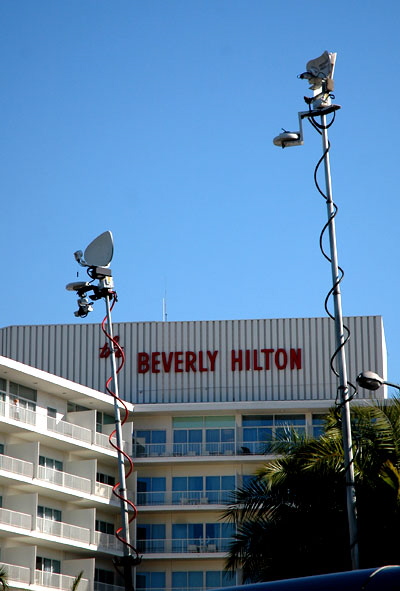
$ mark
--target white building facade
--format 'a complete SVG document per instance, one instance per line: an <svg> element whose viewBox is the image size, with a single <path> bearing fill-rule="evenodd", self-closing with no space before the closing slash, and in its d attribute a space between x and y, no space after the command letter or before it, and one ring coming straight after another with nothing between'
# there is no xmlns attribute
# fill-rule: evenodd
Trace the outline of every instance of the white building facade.
<svg viewBox="0 0 400 591"><path fill-rule="evenodd" d="M69 591L76 577L83 572L78 591L101 591L118 588L120 583L113 566L113 557L124 555L122 546L113 533L121 524L120 503L112 493L112 485L118 481L117 452L111 447L108 435L112 432L114 421L114 406L112 397L7 358L0 356L0 564L4 565L11 589L42 591L52 589ZM128 421L123 427L124 449L131 454L132 423Z"/></svg>
<svg viewBox="0 0 400 591"><path fill-rule="evenodd" d="M144 558L137 569L137 591L197 591L240 582L240 573L233 580L224 573L226 554L233 531L232 525L220 520L231 491L247 481L261 464L269 459L268 443L289 426L303 433L318 434L325 413L335 402L337 395L337 379L330 367L335 347L334 323L329 318L238 320L227 321L114 323L114 332L124 350L126 362L119 378L119 394L134 405L134 436L133 455L136 471L133 485L135 501L138 507L135 544ZM1 353L6 356L102 391L109 373L109 348L98 325L92 324L8 327L0 331ZM348 377L354 383L358 372L369 369L386 378L386 352L382 319L378 316L345 318L351 336L346 348ZM361 389L357 394L357 400L370 399L370 393ZM385 396L384 390L373 393Z"/></svg>

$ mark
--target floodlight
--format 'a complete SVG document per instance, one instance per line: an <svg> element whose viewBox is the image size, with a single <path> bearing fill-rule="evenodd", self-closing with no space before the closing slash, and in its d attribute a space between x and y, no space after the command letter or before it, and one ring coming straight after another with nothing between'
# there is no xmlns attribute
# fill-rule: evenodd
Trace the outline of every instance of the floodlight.
<svg viewBox="0 0 400 591"><path fill-rule="evenodd" d="M314 90L321 88L323 81L333 78L334 69L336 58L336 53L332 53L325 51L321 56L309 61L306 65L307 70L303 73L299 75L299 78L308 80L311 85L309 89Z"/></svg>

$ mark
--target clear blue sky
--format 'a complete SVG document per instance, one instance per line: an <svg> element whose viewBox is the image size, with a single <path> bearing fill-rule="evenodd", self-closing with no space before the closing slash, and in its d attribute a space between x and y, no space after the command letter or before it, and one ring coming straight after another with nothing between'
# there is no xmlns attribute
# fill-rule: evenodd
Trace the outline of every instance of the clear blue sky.
<svg viewBox="0 0 400 591"><path fill-rule="evenodd" d="M114 321L162 320L162 301L166 289L169 320L179 320L325 316L323 301L331 283L330 267L319 252L318 239L326 217L325 203L314 188L313 171L321 152L320 136L309 126L305 127L305 146L282 151L271 144L281 128L297 129L297 112L304 109L303 95L310 94L306 82L296 79L308 61L326 50L337 52L335 102L343 106L330 132L333 193L339 208L337 223L339 262L346 272L342 290L344 315L383 315L386 329L391 381L400 381L399 256L399 74L399 3L392 1L303 2L299 0L2 0L0 4L1 103L2 299L0 325L74 323L75 296L64 289L80 270L72 254L108 228L114 233L115 253L112 267L119 298L114 314ZM100 302L86 321L97 322L104 316Z"/></svg>

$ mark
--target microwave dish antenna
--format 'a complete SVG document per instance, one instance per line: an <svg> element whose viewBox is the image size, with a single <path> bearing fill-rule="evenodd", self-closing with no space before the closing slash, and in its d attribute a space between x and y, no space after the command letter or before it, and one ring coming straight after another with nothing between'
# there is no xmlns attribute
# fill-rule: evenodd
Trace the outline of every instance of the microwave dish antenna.
<svg viewBox="0 0 400 591"><path fill-rule="evenodd" d="M90 267L108 267L110 264L113 257L114 248L113 237L111 231L105 231L94 239L85 249L84 253L80 250L76 251L74 254L76 260L81 266Z"/></svg>

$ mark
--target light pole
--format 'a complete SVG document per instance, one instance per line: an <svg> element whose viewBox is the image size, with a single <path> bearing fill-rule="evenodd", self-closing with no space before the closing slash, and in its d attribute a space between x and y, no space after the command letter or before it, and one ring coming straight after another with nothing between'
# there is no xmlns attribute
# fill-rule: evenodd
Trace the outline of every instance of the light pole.
<svg viewBox="0 0 400 591"><path fill-rule="evenodd" d="M322 245L322 234L320 241L321 249L324 255L331 263L332 287L325 301L325 308L328 314L335 322L335 329L336 349L331 361L331 367L338 378L338 397L340 401L346 484L346 500L349 534L350 549L352 569L359 569L358 533L352 438L350 416L350 394L347 373L345 347L348 337L345 333L343 320L340 283L344 274L338 264L335 223L336 206L332 198L332 190L329 153L330 145L328 137L328 129L333 122L336 112L341 106L331 104L333 85L333 76L336 54L325 52L322 56L307 63L307 71L298 77L308 80L314 93L312 98L304 98L310 109L299 113L299 131L294 132L284 131L273 140L274 144L283 148L298 145L303 145L303 120L308 119L315 129L321 134L323 154L317 166L314 176L315 180L319 165L323 160L325 175L325 194L320 188L317 182L317 188L326 201L328 221L323 231L327 228L329 233L330 255L325 254ZM334 314L330 313L327 307L327 300L332 295L334 304ZM333 120L328 125L326 116L333 113ZM320 117L320 123L315 119ZM332 365L336 361L337 366Z"/></svg>
<svg viewBox="0 0 400 591"><path fill-rule="evenodd" d="M78 302L78 310L74 313L76 317L85 318L93 309L92 303L97 300L104 299L106 308L106 315L102 324L102 329L111 344L110 353L112 376L107 380L106 387L107 392L114 397L114 415L115 429L110 438L110 444L117 452L119 481L113 488L113 492L120 501L121 526L116 532L116 537L121 541L123 549L123 557L114 557L114 565L119 573L119 566L123 572L124 586L125 591L133 591L133 567L141 562L136 550L130 542L129 523L136 517L137 509L127 497L126 479L133 471L132 461L123 450L122 427L127 418L127 407L119 397L118 380L118 373L122 366L117 369L116 356L116 349L122 353L122 349L113 335L111 312L113 304L109 305L111 299L115 304L116 298L111 270L109 266L113 255L113 240L111 232L106 231L93 240L85 250L84 255L81 250L74 253L75 258L80 265L87 268L87 272L92 282L77 281L70 283L66 286L67 290L76 292L79 297ZM120 407L125 409L125 418L121 420ZM129 464L129 470L126 474L125 465L125 459ZM129 508L133 510L132 518L129 515ZM115 433L116 444L112 441L112 437ZM97 284L92 283L97 280Z"/></svg>

